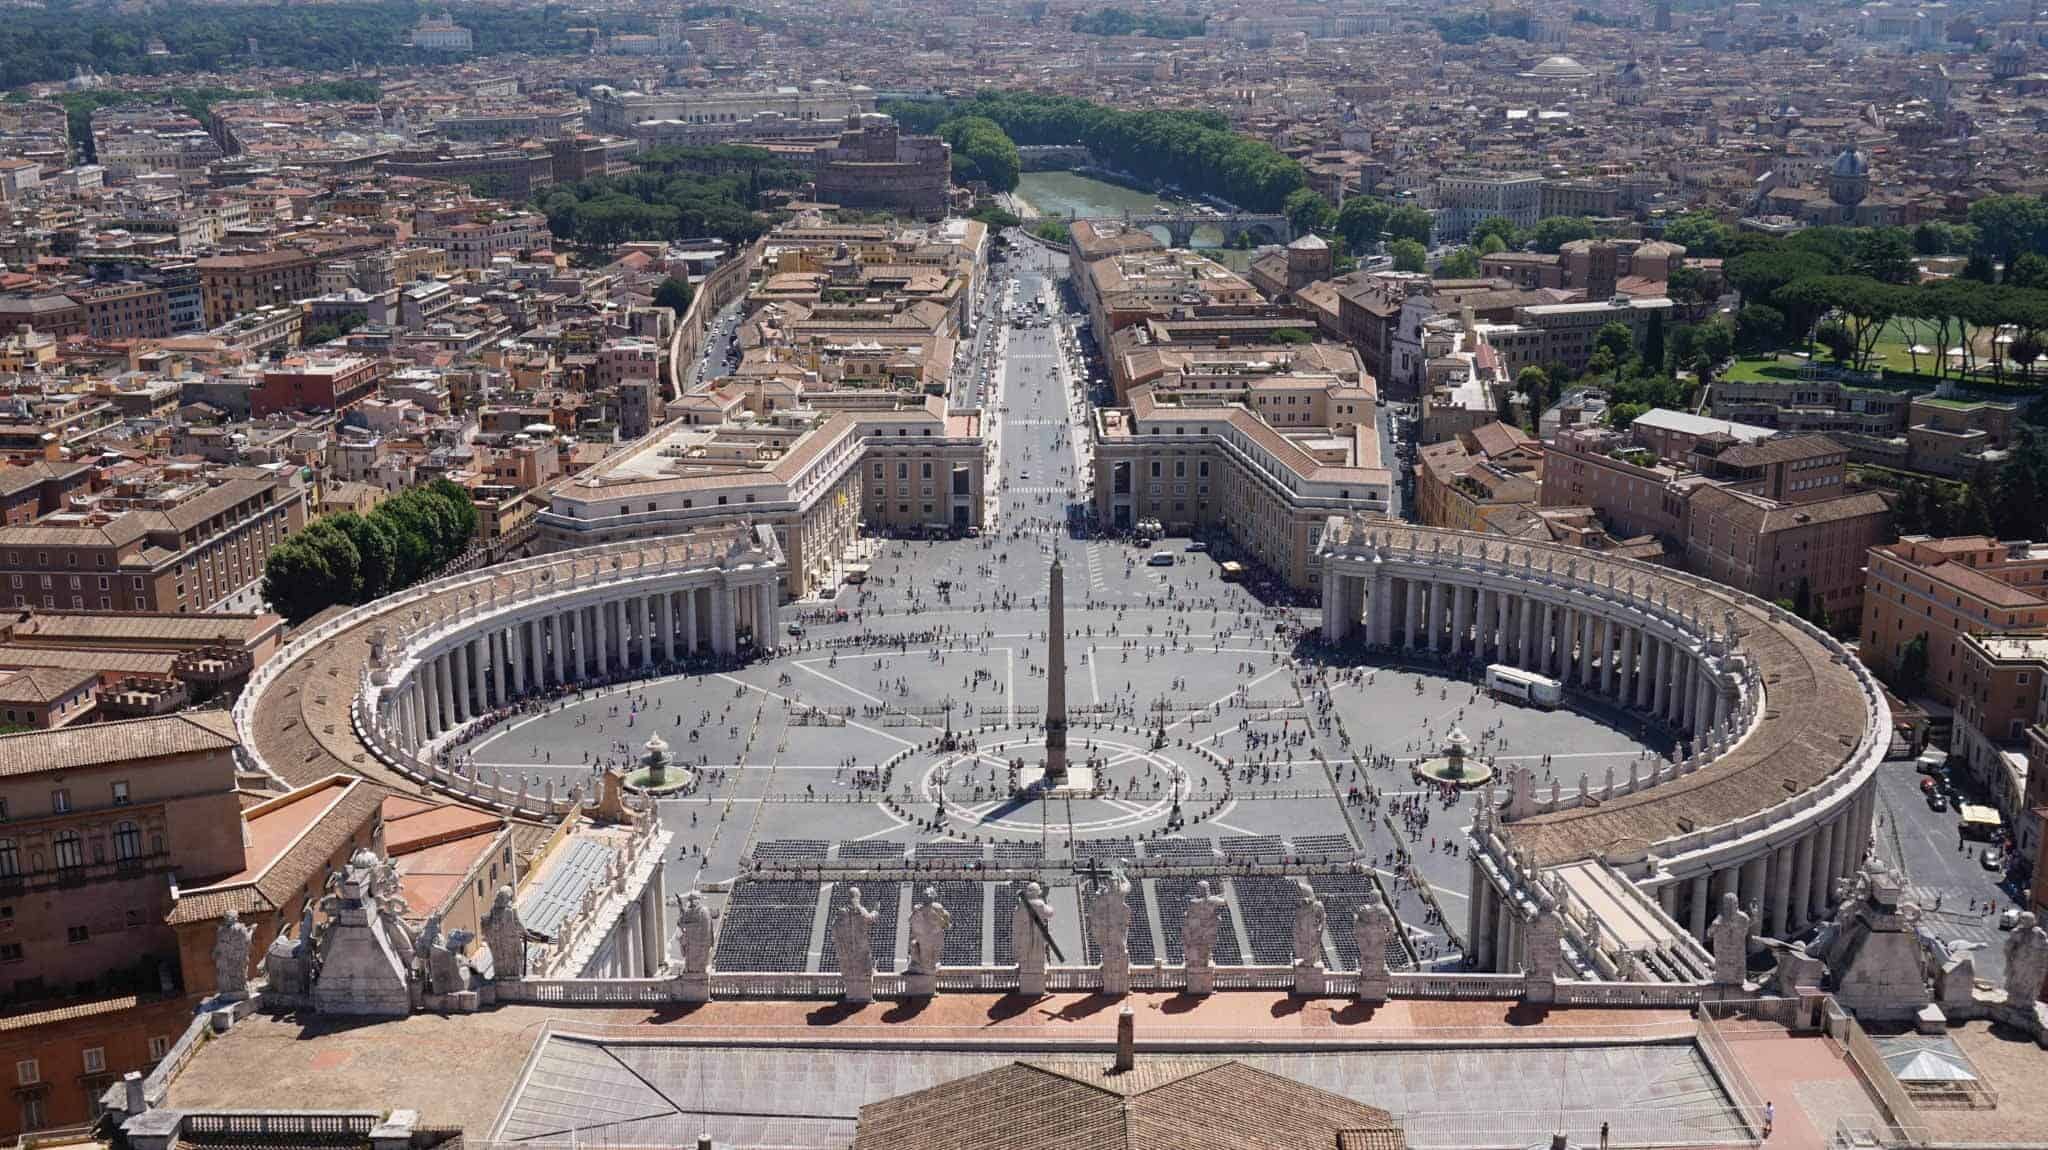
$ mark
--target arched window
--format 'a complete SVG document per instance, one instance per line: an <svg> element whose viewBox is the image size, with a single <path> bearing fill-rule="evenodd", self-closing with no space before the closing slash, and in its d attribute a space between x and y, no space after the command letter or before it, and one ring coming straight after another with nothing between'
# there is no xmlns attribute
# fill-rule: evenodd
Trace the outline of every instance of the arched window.
<svg viewBox="0 0 2048 1150"><path fill-rule="evenodd" d="M116 860L128 860L138 858L141 852L141 834L135 822L123 820L115 825L113 839Z"/></svg>
<svg viewBox="0 0 2048 1150"><path fill-rule="evenodd" d="M17 846L13 839L0 839L0 877L8 877L15 876L20 873Z"/></svg>
<svg viewBox="0 0 2048 1150"><path fill-rule="evenodd" d="M53 840L55 863L58 869L72 869L84 866L84 855L81 837L78 832L68 830L57 833Z"/></svg>

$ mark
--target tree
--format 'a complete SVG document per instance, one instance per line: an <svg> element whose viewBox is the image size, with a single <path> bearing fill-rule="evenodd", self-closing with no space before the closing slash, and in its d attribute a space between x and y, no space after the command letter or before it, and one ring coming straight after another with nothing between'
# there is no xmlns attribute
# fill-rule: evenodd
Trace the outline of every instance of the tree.
<svg viewBox="0 0 2048 1150"><path fill-rule="evenodd" d="M1335 227L1352 252L1367 254L1376 249L1386 228L1392 206L1385 201L1362 195L1347 197L1337 213Z"/></svg>
<svg viewBox="0 0 2048 1150"><path fill-rule="evenodd" d="M1666 350L1666 340L1664 314L1660 311L1651 314L1647 324L1642 355L1642 361L1653 371L1662 370L1665 362Z"/></svg>
<svg viewBox="0 0 2048 1150"><path fill-rule="evenodd" d="M1697 212L1682 215L1668 222L1662 233L1663 240L1686 247L1688 256L1696 258L1715 258L1723 256L1731 233L1727 226L1721 223L1710 214Z"/></svg>
<svg viewBox="0 0 2048 1150"><path fill-rule="evenodd" d="M1328 230L1334 222L1336 213L1320 193L1304 186L1289 194L1283 206L1283 212L1297 234L1306 234Z"/></svg>
<svg viewBox="0 0 2048 1150"><path fill-rule="evenodd" d="M1576 240L1593 238L1594 230L1591 221L1583 217L1552 216L1539 220L1530 233L1531 244L1538 252L1556 253L1567 243Z"/></svg>
<svg viewBox="0 0 2048 1150"><path fill-rule="evenodd" d="M1542 411L1549 407L1551 392L1551 378L1542 368L1532 365L1523 368L1516 376L1515 391L1524 398L1525 408L1529 413L1532 423L1538 420Z"/></svg>
<svg viewBox="0 0 2048 1150"><path fill-rule="evenodd" d="M1517 424L1514 409L1514 393L1506 388L1495 391L1496 415L1499 422L1513 426Z"/></svg>
<svg viewBox="0 0 2048 1150"><path fill-rule="evenodd" d="M1480 221L1471 228L1467 241L1477 245L1487 238L1496 238L1502 246L1496 250L1504 250L1516 246L1519 239L1519 231L1511 221L1501 216L1492 216Z"/></svg>
<svg viewBox="0 0 2048 1150"><path fill-rule="evenodd" d="M2048 289L2048 257L2036 252L2027 252L2020 255L2008 266L2005 282L2014 287L2029 289Z"/></svg>
<svg viewBox="0 0 2048 1150"><path fill-rule="evenodd" d="M1402 238L1393 241L1389 246L1389 252L1392 258L1394 270L1405 272L1421 272L1425 270L1427 253L1422 244L1412 239Z"/></svg>
<svg viewBox="0 0 2048 1150"><path fill-rule="evenodd" d="M1479 275L1479 263L1477 254L1470 247L1461 247L1452 252L1441 261L1435 274L1435 278L1448 279L1472 279Z"/></svg>
<svg viewBox="0 0 2048 1150"><path fill-rule="evenodd" d="M1616 430L1626 430L1640 416L1650 410L1649 405L1642 403L1620 403L1611 405L1607 410L1609 425Z"/></svg>
<svg viewBox="0 0 2048 1150"><path fill-rule="evenodd" d="M1928 638L1921 632L1901 648L1894 674L1893 689L1903 698L1909 699L1925 692L1929 667Z"/></svg>
<svg viewBox="0 0 2048 1150"><path fill-rule="evenodd" d="M1491 256L1507 250L1507 244L1497 234L1488 234L1479 238L1476 249L1481 256Z"/></svg>
<svg viewBox="0 0 2048 1150"><path fill-rule="evenodd" d="M349 511L327 517L323 522L348 538L357 555L357 577L350 602L366 602L387 594L392 588L396 566L396 540L388 524L373 515L365 517Z"/></svg>
<svg viewBox="0 0 2048 1150"><path fill-rule="evenodd" d="M1902 227L1867 228L1858 234L1855 253L1851 265L1852 273L1891 284L1908 284L1917 281L1918 271L1908 235Z"/></svg>
<svg viewBox="0 0 2048 1150"><path fill-rule="evenodd" d="M1284 328L1273 331L1271 338L1277 343L1295 345L1312 343L1314 338L1309 331L1298 328Z"/></svg>
<svg viewBox="0 0 2048 1150"><path fill-rule="evenodd" d="M1617 321L1611 321L1602 326L1596 333L1593 346L1596 352L1606 350L1617 364L1624 360L1634 351L1634 339L1632 331L1628 326Z"/></svg>
<svg viewBox="0 0 2048 1150"><path fill-rule="evenodd" d="M1737 314L1735 326L1735 345L1748 354L1758 354L1776 348L1784 339L1785 315L1777 309L1761 302L1744 305Z"/></svg>
<svg viewBox="0 0 2048 1150"><path fill-rule="evenodd" d="M956 175L963 174L969 179L979 179L998 191L1007 192L1015 189L1021 170L1021 158L1015 143L996 122L984 116L970 115L945 122L938 132L953 148L953 159Z"/></svg>
<svg viewBox="0 0 2048 1150"><path fill-rule="evenodd" d="M684 315L694 294L694 290L686 278L669 276L664 278L654 293L653 301L655 305L669 308L679 317Z"/></svg>
<svg viewBox="0 0 2048 1150"><path fill-rule="evenodd" d="M1856 341L1847 326L1838 320L1828 320L1820 324L1815 331L1815 339L1821 346L1826 348L1837 363L1849 364L1855 356Z"/></svg>
<svg viewBox="0 0 2048 1150"><path fill-rule="evenodd" d="M1996 282L1996 267L1993 258L1982 250L1971 254L1967 260L1960 274L1963 279L1988 284Z"/></svg>
<svg viewBox="0 0 2048 1150"><path fill-rule="evenodd" d="M1735 342L1735 332L1731 324L1724 318L1717 318L1699 327L1697 349L1699 355L1714 365L1724 362L1733 354Z"/></svg>
<svg viewBox="0 0 2048 1150"><path fill-rule="evenodd" d="M1671 268L1667 283L1667 293L1674 302L1687 305L1703 302L1706 298L1708 290L1706 277L1698 268L1686 266Z"/></svg>
<svg viewBox="0 0 2048 1150"><path fill-rule="evenodd" d="M1413 204L1403 204L1394 208L1389 214L1385 227L1387 235L1399 239L1407 239L1424 246L1429 242L1433 229L1433 218L1429 212Z"/></svg>

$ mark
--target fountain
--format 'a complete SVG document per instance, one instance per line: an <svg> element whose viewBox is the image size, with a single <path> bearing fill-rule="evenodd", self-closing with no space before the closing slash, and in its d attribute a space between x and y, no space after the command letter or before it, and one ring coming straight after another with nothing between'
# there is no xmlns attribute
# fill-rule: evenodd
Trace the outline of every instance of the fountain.
<svg viewBox="0 0 2048 1150"><path fill-rule="evenodd" d="M639 766L625 778L627 789L642 793L661 795L688 790L695 782L694 772L674 764L669 753L668 744L656 733L645 742Z"/></svg>
<svg viewBox="0 0 2048 1150"><path fill-rule="evenodd" d="M1420 778L1439 783L1448 783L1464 790L1484 785L1493 778L1493 768L1471 756L1472 741L1454 724L1445 739L1438 756L1418 762L1413 768L1415 774Z"/></svg>

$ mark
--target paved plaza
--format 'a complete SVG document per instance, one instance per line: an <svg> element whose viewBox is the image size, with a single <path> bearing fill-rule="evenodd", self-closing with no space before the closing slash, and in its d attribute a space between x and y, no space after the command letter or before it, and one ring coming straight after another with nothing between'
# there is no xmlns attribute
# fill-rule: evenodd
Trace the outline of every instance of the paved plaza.
<svg viewBox="0 0 2048 1150"><path fill-rule="evenodd" d="M1408 764L1435 755L1455 725L1490 759L1536 765L1540 787L1627 776L1630 761L1669 747L1632 717L1499 704L1476 689L1481 667L1324 665L1313 650L1315 612L1270 604L1222 578L1219 551L1192 551L1184 538L1158 543L1176 562L1154 566L1146 549L1068 529L1068 504L1081 501L1082 379L1063 326L1007 330L990 418L998 422L1000 521L984 538L943 541L875 540L868 582L781 609L783 652L733 671L674 677L570 696L506 723L466 749L475 762L567 788L635 757L656 733L699 778L694 791L659 805L680 852L669 861L668 890L716 884L715 909L748 858L902 861L912 843L956 844L912 858L982 858L981 848L1039 852L1055 872L1072 863L1144 857L1361 857L1375 870L1423 965L1458 958L1430 904L1457 928L1464 920L1468 865L1453 850L1471 817L1472 794L1447 802L1409 777ZM1065 565L1072 758L1098 766L1101 797L1049 801L1013 798L1010 766L1043 758L1038 732L1046 691L1046 586L1055 550ZM1146 880L1142 924L1156 921L1154 943L1174 955L1184 890ZM1081 945L1078 887L1068 875L1047 874L1061 945ZM803 966L817 969L823 924L823 893ZM918 893L889 890L882 906L905 916ZM1036 299L1045 281L1027 269L1011 294ZM903 932L884 927L899 953L877 952L882 969L898 969ZM1241 926L1249 883L1224 892ZM803 892L786 892L779 915L802 918ZM1241 950L1269 953L1253 925L1240 934ZM973 955L1001 955L1007 940L999 929ZM972 744L942 754L933 744L949 731ZM1400 880L1403 849L1428 889ZM910 754L879 788L878 770L901 751Z"/></svg>

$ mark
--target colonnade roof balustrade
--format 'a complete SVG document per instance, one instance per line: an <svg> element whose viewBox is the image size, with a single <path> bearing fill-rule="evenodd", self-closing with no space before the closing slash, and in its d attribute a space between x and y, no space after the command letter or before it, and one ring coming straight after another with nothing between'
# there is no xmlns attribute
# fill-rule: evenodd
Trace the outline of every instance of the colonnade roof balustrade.
<svg viewBox="0 0 2048 1150"><path fill-rule="evenodd" d="M254 673L234 709L235 726L247 764L297 788L340 771L411 790L417 785L378 759L363 742L352 721L351 704L368 679L373 634L386 631L387 664L397 662L410 647L445 635L443 628L467 615L481 620L499 609L552 597L584 594L603 581L637 578L664 561L679 567L724 562L727 556L757 548L754 527L735 525L671 539L615 543L540 556L423 583L305 628Z"/></svg>
<svg viewBox="0 0 2048 1150"><path fill-rule="evenodd" d="M1833 795L1844 794L1876 767L1889 740L1890 712L1872 675L1838 641L1786 611L1747 594L1672 570L1570 547L1355 517L1332 518L1320 546L1324 563L1370 563L1375 554L1401 578L1412 563L1416 577L1477 577L1490 586L1524 592L1602 616L1688 632L1699 642L1725 634L1727 620L1736 623L1735 653L1747 660L1763 690L1763 712L1732 748L1697 770L1649 788L1518 819L1506 826L1513 846L1540 867L1602 855L1617 858L1647 850L1665 857L1762 832Z"/></svg>

